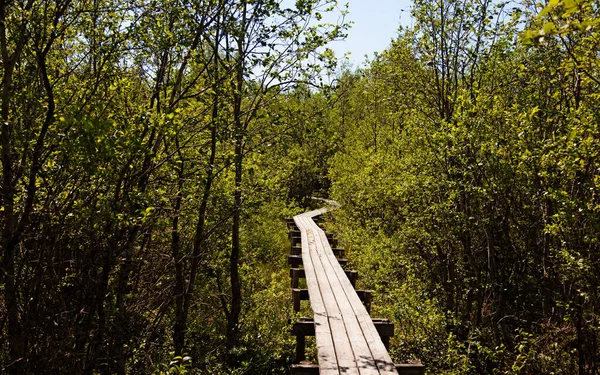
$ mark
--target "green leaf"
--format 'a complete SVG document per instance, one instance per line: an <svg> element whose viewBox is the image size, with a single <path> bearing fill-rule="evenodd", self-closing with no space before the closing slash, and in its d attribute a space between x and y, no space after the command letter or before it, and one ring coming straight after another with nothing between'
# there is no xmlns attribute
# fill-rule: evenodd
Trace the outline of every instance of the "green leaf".
<svg viewBox="0 0 600 375"><path fill-rule="evenodd" d="M559 5L562 3L558 0L550 0L550 1L546 7L542 9L538 15L539 18L543 17Z"/></svg>
<svg viewBox="0 0 600 375"><path fill-rule="evenodd" d="M542 30L544 34L542 35L546 35L552 33L554 30L555 32L556 27L554 23L555 22L548 22L543 26Z"/></svg>

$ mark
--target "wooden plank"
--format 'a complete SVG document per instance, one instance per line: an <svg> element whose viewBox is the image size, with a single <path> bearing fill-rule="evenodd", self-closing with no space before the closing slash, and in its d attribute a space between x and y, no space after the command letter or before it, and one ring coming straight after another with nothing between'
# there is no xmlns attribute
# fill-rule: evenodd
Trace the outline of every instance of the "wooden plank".
<svg viewBox="0 0 600 375"><path fill-rule="evenodd" d="M301 265L303 265L303 259L301 255L288 255L288 264L295 268L296 268ZM348 259L339 259L335 258L341 267L346 267L349 263Z"/></svg>
<svg viewBox="0 0 600 375"><path fill-rule="evenodd" d="M306 257L304 268L308 288L311 295L311 307L313 311L315 324L315 332L320 372L325 375L334 374L339 374L339 370L337 362L335 349L323 300L319 290L319 286L311 259L308 242L308 235L305 229L309 224L302 214L294 218L296 225L302 230L302 245L303 253Z"/></svg>
<svg viewBox="0 0 600 375"><path fill-rule="evenodd" d="M358 364L355 358L350 337L347 332L347 328L340 309L339 302L336 298L328 274L331 270L325 268L322 256L319 251L320 244L317 241L318 237L309 238L310 249L315 252L311 254L313 264L318 271L317 276L320 277L319 284L324 287L321 292L326 303L327 312L331 327L334 342L336 345L336 350L339 365L344 371L344 373L359 373L357 367ZM311 219L308 224L310 228L306 230L313 233L319 229Z"/></svg>
<svg viewBox="0 0 600 375"><path fill-rule="evenodd" d="M343 369L345 374L360 374L356 365L360 365L356 360L354 356L352 341L353 336L350 336L346 328L346 323L343 318L339 302L335 295L336 287L328 277L328 270L324 267L322 255L316 242L318 238L314 233L317 228L314 223L307 229L309 250L311 259L319 285L320 292L324 303L326 312L329 322L336 353L338 366Z"/></svg>
<svg viewBox="0 0 600 375"><path fill-rule="evenodd" d="M345 294L353 312L357 319L364 338L367 342L370 351L372 355L373 362L379 370L379 373L388 375L397 374L394 364L391 360L383 342L382 342L372 321L367 311L354 291L350 282L341 269L332 267L343 287L342 289ZM324 232L319 228L318 233L325 250L324 255L329 259L330 263L335 264L335 258L331 252L327 251L330 247Z"/></svg>
<svg viewBox="0 0 600 375"><path fill-rule="evenodd" d="M345 331L350 341L353 352L356 353L355 358L356 363L360 370L360 374L379 374L375 362L368 344L362 332L359 322L347 297L350 292L354 293L358 298L351 285L350 285L351 291L344 291L343 279L350 283L345 274L337 262L330 248L327 250L328 242L324 236L325 244L319 232L324 233L321 229L315 228L316 233L320 236L315 240L320 242L317 251L323 264L331 271L325 274L334 292L343 317ZM341 270L342 279L338 276Z"/></svg>
<svg viewBox="0 0 600 375"><path fill-rule="evenodd" d="M317 343L317 356L319 360L319 369L321 374L338 374L344 369L340 369L337 357L337 349L334 345L332 330L321 290L322 285L317 278L315 271L315 264L319 264L319 258L313 260L308 241L308 231L312 223L310 215L306 215L302 220L303 224L303 233L306 239L304 243L307 245L302 248L304 254L310 258L309 266L314 271L311 273L306 273L307 279L307 285L309 289L309 294L311 294L311 305L313 308L315 323L315 335ZM313 304L313 299L317 299L322 302L318 306ZM308 281L314 279L313 288Z"/></svg>

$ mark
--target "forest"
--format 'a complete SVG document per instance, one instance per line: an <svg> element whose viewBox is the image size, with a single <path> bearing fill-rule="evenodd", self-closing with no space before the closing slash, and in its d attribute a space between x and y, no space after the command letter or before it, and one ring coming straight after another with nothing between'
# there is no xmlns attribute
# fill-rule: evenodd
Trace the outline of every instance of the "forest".
<svg viewBox="0 0 600 375"><path fill-rule="evenodd" d="M363 289L373 290L373 315L393 320L396 328L389 353L396 362L420 360L431 374L599 374L600 362L600 173L600 4L590 0L509 1L475 0L413 0L411 27L400 27L390 46L358 69L337 60L328 43L343 39L349 31L348 6L332 0L0 0L0 143L2 167L0 186L0 374L286 374L295 358L289 322L297 316L291 305L286 219L320 204L311 197L330 198L341 205L325 219L344 245Z"/></svg>

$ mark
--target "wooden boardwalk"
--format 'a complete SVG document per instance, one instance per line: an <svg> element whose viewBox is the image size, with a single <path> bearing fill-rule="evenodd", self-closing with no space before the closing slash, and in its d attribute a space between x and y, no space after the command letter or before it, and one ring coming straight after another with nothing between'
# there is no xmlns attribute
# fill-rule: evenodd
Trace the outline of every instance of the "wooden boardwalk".
<svg viewBox="0 0 600 375"><path fill-rule="evenodd" d="M303 318L293 326L293 331L297 338L297 361L304 361L305 336L315 335L318 357L318 366L305 363L293 366L293 374L354 374L359 375L398 374L397 366L400 370L400 374L422 374L424 369L423 365L394 365L387 351L389 336L393 335L393 325L388 321L379 319L374 320L369 316L370 291L355 291L356 272L344 270L341 265L348 262L337 259L336 255L343 255L343 250L339 249L334 253L330 242L337 243L317 225L313 219L328 210L324 208L296 216L288 222L292 244L290 264L297 267L302 264L303 268L292 268L291 273L295 311L299 311L301 299L309 299L314 318ZM306 280L307 290L298 289L298 281L303 276Z"/></svg>

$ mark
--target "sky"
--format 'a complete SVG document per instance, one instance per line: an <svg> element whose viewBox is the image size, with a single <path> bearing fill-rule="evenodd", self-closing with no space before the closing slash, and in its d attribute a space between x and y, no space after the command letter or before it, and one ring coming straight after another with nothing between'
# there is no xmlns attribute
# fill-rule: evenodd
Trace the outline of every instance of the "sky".
<svg viewBox="0 0 600 375"><path fill-rule="evenodd" d="M361 67L365 60L365 55L372 57L374 52L381 52L391 45L391 40L397 36L397 30L400 25L409 26L411 22L410 16L411 0L340 0L339 4L349 3L349 13L345 20L354 22L345 41L331 43L329 47L333 49L337 57L341 60L345 53L350 52L349 61L354 68Z"/></svg>

